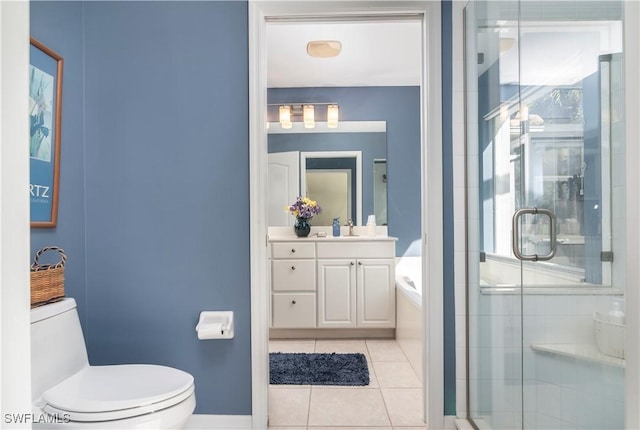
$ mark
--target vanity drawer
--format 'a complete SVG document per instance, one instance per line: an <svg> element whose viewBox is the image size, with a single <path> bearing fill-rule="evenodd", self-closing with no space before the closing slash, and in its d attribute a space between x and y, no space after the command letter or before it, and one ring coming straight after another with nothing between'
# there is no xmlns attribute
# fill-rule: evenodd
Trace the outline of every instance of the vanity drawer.
<svg viewBox="0 0 640 430"><path fill-rule="evenodd" d="M288 260L272 260L272 291L299 291L301 290L316 291L316 267L315 260Z"/></svg>
<svg viewBox="0 0 640 430"><path fill-rule="evenodd" d="M273 321L272 328L316 328L316 297L315 293L274 293L272 299L273 313Z"/></svg>
<svg viewBox="0 0 640 430"><path fill-rule="evenodd" d="M320 243L317 244L317 254L318 258L390 258L395 256L395 242L391 241L359 241L348 239L344 241L336 241Z"/></svg>
<svg viewBox="0 0 640 430"><path fill-rule="evenodd" d="M311 242L304 243L298 242L277 242L272 244L272 258L277 259L306 259L315 258L315 243Z"/></svg>

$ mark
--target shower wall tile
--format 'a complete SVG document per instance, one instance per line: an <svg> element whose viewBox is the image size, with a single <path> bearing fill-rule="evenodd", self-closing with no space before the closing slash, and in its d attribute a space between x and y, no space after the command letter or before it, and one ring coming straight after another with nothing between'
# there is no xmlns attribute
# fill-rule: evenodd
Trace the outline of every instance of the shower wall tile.
<svg viewBox="0 0 640 430"><path fill-rule="evenodd" d="M540 381L536 387L536 400L537 412L560 420L562 417L562 406L561 402L562 396L562 387L559 385L551 384Z"/></svg>

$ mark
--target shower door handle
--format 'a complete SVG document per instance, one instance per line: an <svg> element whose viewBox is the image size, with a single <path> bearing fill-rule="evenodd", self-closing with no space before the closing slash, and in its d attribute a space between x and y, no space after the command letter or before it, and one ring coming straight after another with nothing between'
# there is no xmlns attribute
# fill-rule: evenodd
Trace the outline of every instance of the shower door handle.
<svg viewBox="0 0 640 430"><path fill-rule="evenodd" d="M512 219L512 249L515 256L517 259L525 261L543 261L552 259L556 252L556 218L554 213L548 209L530 208L523 208L515 212ZM550 218L550 249L549 253L545 255L531 254L522 254L519 247L520 237L519 221L521 216L526 214L530 214L534 215L538 214L545 215Z"/></svg>

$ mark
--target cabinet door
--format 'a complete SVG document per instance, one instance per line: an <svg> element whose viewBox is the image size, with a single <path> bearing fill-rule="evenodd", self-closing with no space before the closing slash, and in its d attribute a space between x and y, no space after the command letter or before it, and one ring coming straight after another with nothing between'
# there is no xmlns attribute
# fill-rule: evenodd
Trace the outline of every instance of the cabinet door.
<svg viewBox="0 0 640 430"><path fill-rule="evenodd" d="M329 328L347 328L356 326L356 291L355 284L356 280L355 269L355 260L351 259L338 259L334 260L318 260L318 327Z"/></svg>
<svg viewBox="0 0 640 430"><path fill-rule="evenodd" d="M357 327L368 328L384 328L395 327L395 259L361 259L357 261Z"/></svg>

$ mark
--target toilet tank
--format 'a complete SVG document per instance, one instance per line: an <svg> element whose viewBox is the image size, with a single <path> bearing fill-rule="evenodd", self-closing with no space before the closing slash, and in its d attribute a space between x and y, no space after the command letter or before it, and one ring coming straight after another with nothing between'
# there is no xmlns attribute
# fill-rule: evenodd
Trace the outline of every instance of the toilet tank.
<svg viewBox="0 0 640 430"><path fill-rule="evenodd" d="M66 298L58 302L31 309L31 358L32 380L32 399L38 399L44 391L89 365L85 343L76 307L76 301L72 298Z"/></svg>

